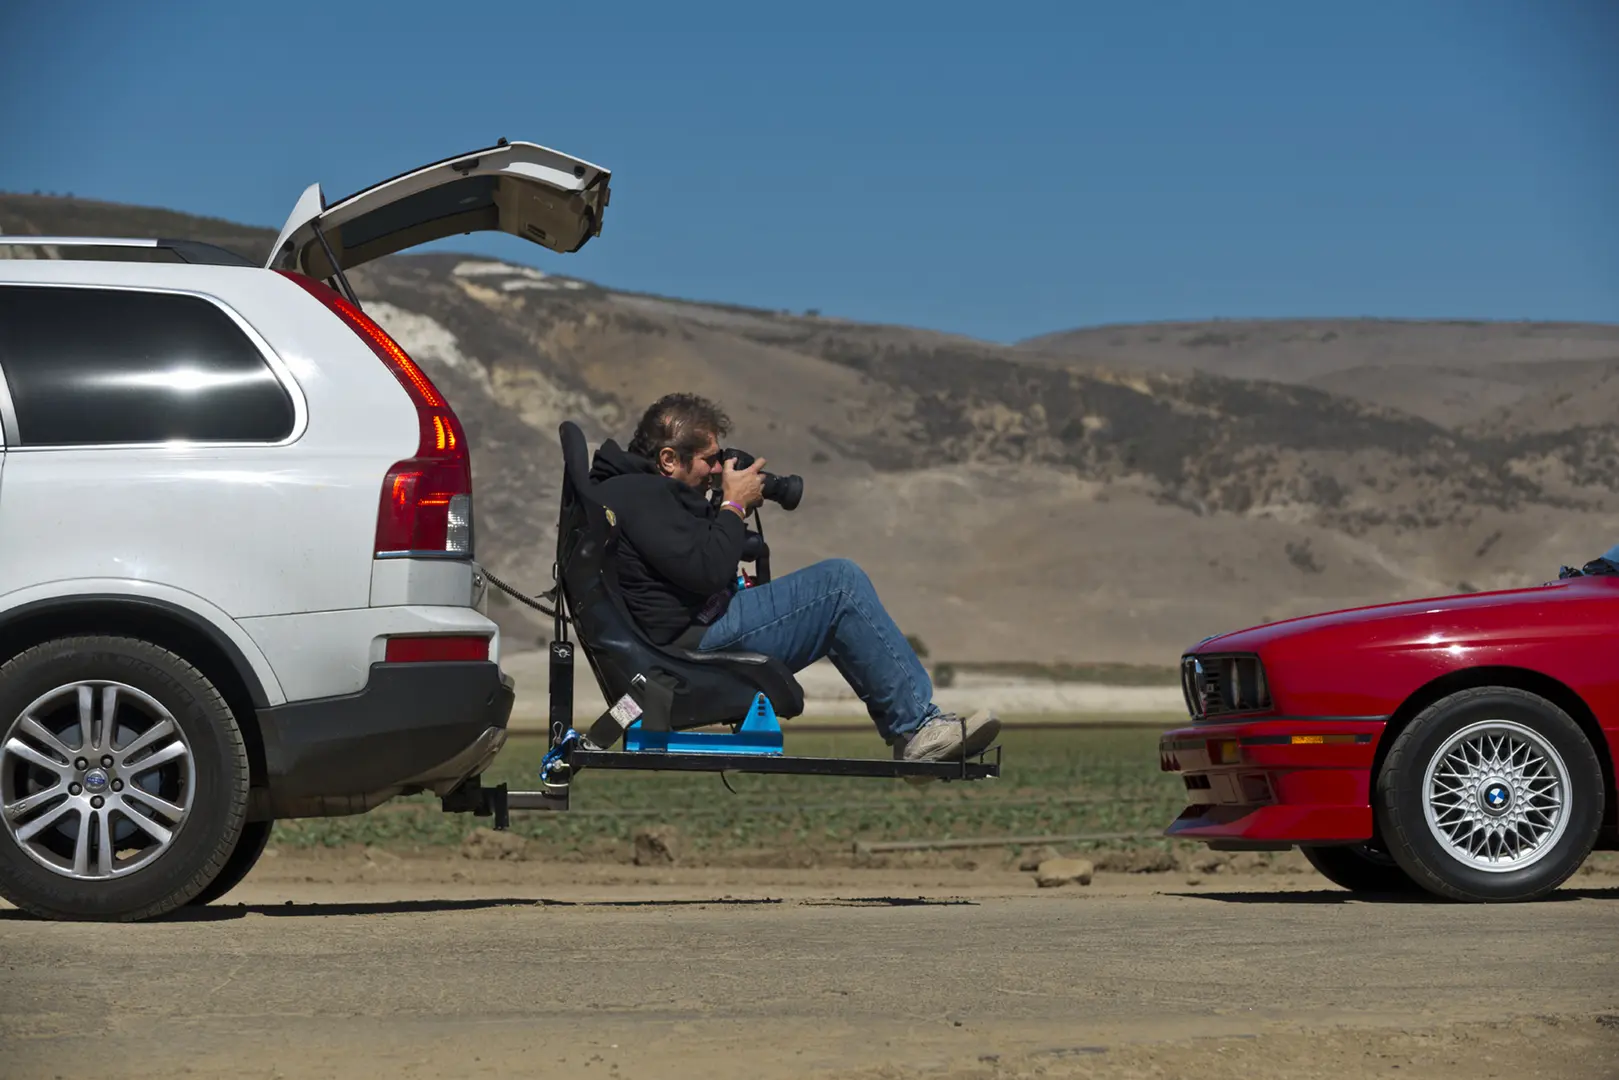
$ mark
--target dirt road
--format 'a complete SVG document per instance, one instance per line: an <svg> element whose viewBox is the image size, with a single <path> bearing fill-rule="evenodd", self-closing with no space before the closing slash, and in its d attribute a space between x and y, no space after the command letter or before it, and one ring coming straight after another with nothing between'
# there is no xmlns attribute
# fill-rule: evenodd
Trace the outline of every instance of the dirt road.
<svg viewBox="0 0 1619 1080"><path fill-rule="evenodd" d="M587 1076L771 1080L782 1076L937 1077L1455 1077L1619 1077L1619 876L1582 874L1549 903L1507 907L1359 901L1310 877L1240 877L1188 885L1184 874L1102 875L1090 886L1041 890L1010 870L757 871L481 863L452 858L312 860L290 855L271 860L224 903L182 920L132 926L45 924L0 911L0 1074L9 1078L70 1076L399 1077Z"/></svg>

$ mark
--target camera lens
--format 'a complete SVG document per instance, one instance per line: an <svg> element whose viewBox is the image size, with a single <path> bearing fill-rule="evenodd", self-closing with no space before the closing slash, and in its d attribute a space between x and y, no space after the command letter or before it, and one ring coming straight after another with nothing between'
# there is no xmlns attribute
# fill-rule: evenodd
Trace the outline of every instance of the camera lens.
<svg viewBox="0 0 1619 1080"><path fill-rule="evenodd" d="M797 507L802 497L803 489L803 477L793 474L783 476L766 473L762 491L763 498L778 503L784 510L791 511Z"/></svg>

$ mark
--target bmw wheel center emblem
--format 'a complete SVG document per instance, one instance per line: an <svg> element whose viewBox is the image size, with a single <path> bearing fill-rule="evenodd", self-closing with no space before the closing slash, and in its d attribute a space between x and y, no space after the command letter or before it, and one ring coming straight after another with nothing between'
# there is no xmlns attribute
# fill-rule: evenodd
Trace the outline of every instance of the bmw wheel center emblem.
<svg viewBox="0 0 1619 1080"><path fill-rule="evenodd" d="M1482 795L1482 801L1485 809L1494 813L1500 813L1507 809L1511 801L1511 790L1499 780L1488 784L1484 789Z"/></svg>

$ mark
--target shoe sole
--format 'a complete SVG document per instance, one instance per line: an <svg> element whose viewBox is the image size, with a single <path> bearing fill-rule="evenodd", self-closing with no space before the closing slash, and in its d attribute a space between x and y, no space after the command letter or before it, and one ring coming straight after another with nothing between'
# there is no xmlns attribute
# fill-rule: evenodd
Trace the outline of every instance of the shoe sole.
<svg viewBox="0 0 1619 1080"><path fill-rule="evenodd" d="M964 747L964 756L973 756L983 752L992 746L999 735L1001 730L1001 721L997 718L991 718L967 738Z"/></svg>

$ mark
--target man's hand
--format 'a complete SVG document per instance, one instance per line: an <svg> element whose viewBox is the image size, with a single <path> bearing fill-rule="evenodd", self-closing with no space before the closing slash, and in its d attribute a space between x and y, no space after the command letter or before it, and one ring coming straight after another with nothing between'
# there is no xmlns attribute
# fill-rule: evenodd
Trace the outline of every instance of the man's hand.
<svg viewBox="0 0 1619 1080"><path fill-rule="evenodd" d="M722 486L724 500L736 503L749 510L763 501L762 492L763 482L760 472L766 460L758 457L748 468L736 470L734 459L728 459L723 463Z"/></svg>

